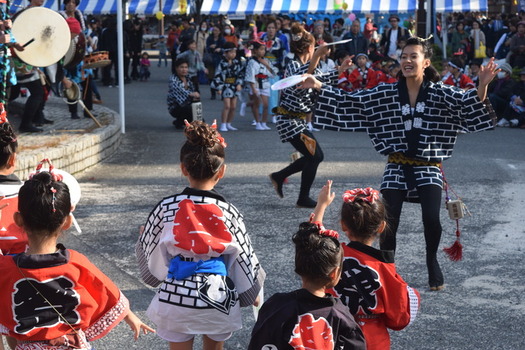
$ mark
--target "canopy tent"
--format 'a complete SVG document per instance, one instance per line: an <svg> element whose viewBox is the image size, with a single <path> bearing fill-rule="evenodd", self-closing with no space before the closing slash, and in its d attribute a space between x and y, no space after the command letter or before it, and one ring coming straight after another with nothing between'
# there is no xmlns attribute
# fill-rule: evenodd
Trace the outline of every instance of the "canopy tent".
<svg viewBox="0 0 525 350"><path fill-rule="evenodd" d="M387 0L345 0L346 6L343 6L341 2L336 5L335 0L232 0L228 1L222 0L204 0L201 9L200 13L204 15L213 15L217 14L238 15L267 14L277 13L278 14L301 13L332 13L343 12L339 9L344 7L346 12L365 13L377 13L390 12L394 13L411 12L415 12L417 7L417 0L399 0L395 1Z"/></svg>
<svg viewBox="0 0 525 350"><path fill-rule="evenodd" d="M86 15L91 14L95 15L112 14L117 14L117 3L121 2L118 0L80 0L80 3L78 7L79 10ZM128 0L128 14L149 15L155 15L159 10L159 0ZM165 14L177 14L186 13L187 5L186 0L162 0L162 6L161 11ZM10 12L14 13L29 5L29 0L13 0ZM45 0L43 6L44 7L57 11L59 10L59 2L58 0ZM64 8L62 5L60 9ZM63 0L60 3L63 4Z"/></svg>
<svg viewBox="0 0 525 350"><path fill-rule="evenodd" d="M488 11L488 0L435 0L436 5L435 10L437 13L452 12L466 12L470 11L479 12L483 12Z"/></svg>

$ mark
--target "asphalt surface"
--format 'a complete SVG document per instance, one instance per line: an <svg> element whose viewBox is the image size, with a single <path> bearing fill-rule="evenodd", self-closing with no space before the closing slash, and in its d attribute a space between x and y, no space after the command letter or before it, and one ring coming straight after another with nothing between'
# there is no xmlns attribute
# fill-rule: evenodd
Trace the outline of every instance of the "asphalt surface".
<svg viewBox="0 0 525 350"><path fill-rule="evenodd" d="M525 201L524 173L525 169L525 130L504 128L472 135L460 135L452 158L445 163L445 173L455 192L463 198L473 216L461 220L464 259L460 262L450 262L442 252L439 256L446 282L446 290L439 292L428 292L420 209L417 204L405 204L398 235L397 267L399 274L412 286L421 292L421 309L415 322L403 331L392 332L392 349L525 349L525 299L524 266L525 234L523 212ZM117 283L131 301L132 309L147 322L151 324L144 313L155 292L140 281L134 253L134 246L138 236L138 227L144 223L150 211L161 198L179 192L187 185L179 169L179 150L184 140L181 131L174 130L165 103L169 73L168 68L158 68L155 61L149 82L135 82L126 85L126 131L119 151L104 162L78 175L82 190L82 197L75 213L83 232L79 234L71 230L62 237L65 244L84 253ZM300 287L300 282L293 272L293 248L291 237L300 222L307 220L310 210L295 208L300 180L296 174L284 188L285 199L278 199L266 176L288 164L292 146L280 142L276 131L254 131L249 112L246 118L237 117L234 123L240 131L223 133L227 143L227 175L216 188L244 213L246 225L259 258L268 275L265 287L266 297L278 292L289 291ZM325 160L320 166L313 193L317 192L327 179L332 179L337 196L325 219L325 226L338 229L338 213L341 203L340 194L347 189L370 186L379 188L385 160L374 151L366 134L322 131L315 134L325 153ZM122 323L106 337L93 343L96 349L167 349L169 345L155 335L147 335L134 342L126 324ZM225 349L246 349L254 321L251 307L244 310L244 328L226 342ZM219 118L222 105L220 100L210 101L208 86L202 86L204 117L208 120ZM454 243L455 224L444 209L442 215L443 235L442 248ZM117 89L100 87L105 106L118 110ZM201 348L198 337L195 348Z"/></svg>

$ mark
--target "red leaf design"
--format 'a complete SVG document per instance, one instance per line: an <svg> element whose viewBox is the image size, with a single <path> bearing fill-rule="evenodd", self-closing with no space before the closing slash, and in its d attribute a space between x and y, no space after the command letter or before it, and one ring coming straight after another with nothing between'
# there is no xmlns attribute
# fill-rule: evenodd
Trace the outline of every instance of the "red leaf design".
<svg viewBox="0 0 525 350"><path fill-rule="evenodd" d="M294 329L291 337L289 343L295 350L316 350L314 349L332 350L334 347L333 334L331 326L325 318L321 317L316 320L312 314L307 313L299 316L299 320Z"/></svg>
<svg viewBox="0 0 525 350"><path fill-rule="evenodd" d="M189 199L184 199L179 204L179 209L175 215L173 231L176 246L199 255L219 256L223 253L227 245L232 242L232 236L225 224L223 220L224 215L221 209L215 204L197 204Z"/></svg>

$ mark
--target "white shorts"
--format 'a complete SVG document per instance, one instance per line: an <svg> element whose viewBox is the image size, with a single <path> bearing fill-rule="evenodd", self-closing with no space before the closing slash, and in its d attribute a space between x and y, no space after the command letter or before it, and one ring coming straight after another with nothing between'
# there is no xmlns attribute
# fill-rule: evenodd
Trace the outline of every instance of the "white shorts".
<svg viewBox="0 0 525 350"><path fill-rule="evenodd" d="M261 89L257 88L257 91L261 94L259 95L266 96L270 96L270 88L265 88ZM251 89L250 91L250 95L253 95L253 91Z"/></svg>
<svg viewBox="0 0 525 350"><path fill-rule="evenodd" d="M186 342L194 338L196 334L187 334L170 331L158 327L156 331L157 335L163 339L170 342L179 343ZM226 341L232 336L232 332L221 334L206 334L206 336L214 341L219 342Z"/></svg>

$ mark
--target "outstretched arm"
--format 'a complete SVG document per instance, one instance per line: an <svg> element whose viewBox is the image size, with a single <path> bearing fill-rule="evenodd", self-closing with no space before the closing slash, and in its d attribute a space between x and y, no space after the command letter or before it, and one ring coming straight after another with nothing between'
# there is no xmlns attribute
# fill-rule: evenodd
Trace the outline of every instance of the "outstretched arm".
<svg viewBox="0 0 525 350"><path fill-rule="evenodd" d="M479 79L479 85L477 89L478 95L481 101L485 100L487 96L487 88L489 84L494 78L500 70L497 65L494 61L494 58L491 58L489 62L484 66L480 66Z"/></svg>
<svg viewBox="0 0 525 350"><path fill-rule="evenodd" d="M313 214L312 221L322 223L324 216L325 211L328 206L332 203L335 197L335 193L331 191L332 180L327 180L327 182L319 192L317 204L314 210Z"/></svg>

